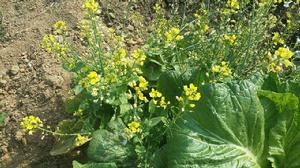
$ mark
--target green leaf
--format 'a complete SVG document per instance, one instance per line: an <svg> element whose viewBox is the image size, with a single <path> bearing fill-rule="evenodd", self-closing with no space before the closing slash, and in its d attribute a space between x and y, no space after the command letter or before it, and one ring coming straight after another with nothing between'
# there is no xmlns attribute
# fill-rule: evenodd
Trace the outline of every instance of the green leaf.
<svg viewBox="0 0 300 168"><path fill-rule="evenodd" d="M118 164L122 165L122 167L134 167L135 162L134 161L135 159L133 147L127 140L126 138L119 134L113 133L103 129L94 132L92 139L87 150L87 154L88 156L92 161L105 163L106 162L114 162Z"/></svg>
<svg viewBox="0 0 300 168"><path fill-rule="evenodd" d="M163 119L165 117L153 117L155 118L151 118L149 121L148 118L145 122L145 125L147 125L147 127L151 128L155 126L160 123Z"/></svg>
<svg viewBox="0 0 300 168"><path fill-rule="evenodd" d="M189 82L190 74L182 74L177 71L173 71L169 72L166 72L161 75L158 81L158 90L165 96L167 100L171 101L171 103L175 103L177 102L176 97L181 95L183 91L183 89L182 87Z"/></svg>
<svg viewBox="0 0 300 168"><path fill-rule="evenodd" d="M224 168L259 168L264 167L265 158L263 158L264 146L264 112L256 92L256 88L254 84L248 81L243 81L238 83L236 82L224 84L216 84L199 87L203 96L196 106L195 112L189 113L184 113L182 117L178 119L172 130L168 139L167 152L168 159L167 160L168 167L176 168L183 167Z"/></svg>
<svg viewBox="0 0 300 168"><path fill-rule="evenodd" d="M77 95L79 94L83 91L84 87L83 89L82 85L76 85L74 89L74 91L75 95Z"/></svg>
<svg viewBox="0 0 300 168"><path fill-rule="evenodd" d="M0 126L3 126L7 115L6 113L0 112Z"/></svg>
<svg viewBox="0 0 300 168"><path fill-rule="evenodd" d="M116 164L114 163L92 163L82 164L76 161L74 161L72 162L73 168L117 168Z"/></svg>
<svg viewBox="0 0 300 168"><path fill-rule="evenodd" d="M56 142L53 146L50 152L51 155L53 156L65 154L76 148L76 140L75 142L76 136L57 136ZM72 120L64 120L60 122L58 126L59 130L56 132L67 134L76 133L80 133L83 126L84 122Z"/></svg>
<svg viewBox="0 0 300 168"><path fill-rule="evenodd" d="M157 81L159 78L162 72L162 70L161 66L156 63L150 61L146 61L143 67L142 66L143 76L144 74L146 78L150 81Z"/></svg>
<svg viewBox="0 0 300 168"><path fill-rule="evenodd" d="M298 98L294 94L288 93L277 93L269 91L262 91L259 95L269 100L268 104L264 103L266 113L270 113L270 115L277 117L270 117L265 121L268 123L272 123L273 125L270 131L269 136L269 160L271 161L274 168L300 168L300 131L299 133L300 128L299 125L300 123L298 106L299 102Z"/></svg>
<svg viewBox="0 0 300 168"><path fill-rule="evenodd" d="M76 98L68 99L64 102L64 107L66 112L72 114L77 110L78 110L79 107L82 100L78 97L74 97Z"/></svg>

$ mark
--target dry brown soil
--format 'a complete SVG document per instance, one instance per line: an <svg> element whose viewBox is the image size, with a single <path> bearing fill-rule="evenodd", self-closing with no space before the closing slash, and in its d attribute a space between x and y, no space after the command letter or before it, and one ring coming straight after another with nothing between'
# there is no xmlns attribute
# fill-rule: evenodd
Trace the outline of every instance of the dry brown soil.
<svg viewBox="0 0 300 168"><path fill-rule="evenodd" d="M45 33L49 32L53 24L58 20L64 20L73 28L80 17L81 0L0 0L0 10L3 16L3 22L6 32L6 40L0 43L0 111L7 114L4 127L0 128L0 168L66 168L71 167L71 160L70 156L63 156L55 157L48 155L54 140L50 135L43 138L39 135L28 136L21 132L19 126L21 118L28 115L35 115L40 117L43 121L49 125L56 125L58 121L65 117L63 111L63 101L67 94L70 87L70 75L62 70L59 60L41 50L39 46L41 39Z"/></svg>

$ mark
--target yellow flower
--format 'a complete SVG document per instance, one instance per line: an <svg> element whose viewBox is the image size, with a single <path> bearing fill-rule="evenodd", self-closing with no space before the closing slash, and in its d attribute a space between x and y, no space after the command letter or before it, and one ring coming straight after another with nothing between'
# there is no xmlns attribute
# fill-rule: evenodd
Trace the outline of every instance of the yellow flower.
<svg viewBox="0 0 300 168"><path fill-rule="evenodd" d="M275 51L275 55L276 55L282 58L288 59L292 57L293 56L293 52L288 49L289 48L280 47Z"/></svg>
<svg viewBox="0 0 300 168"><path fill-rule="evenodd" d="M91 85L95 85L99 80L98 78L93 78L95 79L91 79L90 82Z"/></svg>
<svg viewBox="0 0 300 168"><path fill-rule="evenodd" d="M194 85L192 82L189 86L189 87L185 85L184 88L185 95L187 96L188 100L195 101L196 101L200 100L201 96L202 95L198 92L197 91L198 88L195 86Z"/></svg>
<svg viewBox="0 0 300 168"><path fill-rule="evenodd" d="M285 59L283 63L284 63L285 67L293 66L292 65L292 63L287 59Z"/></svg>
<svg viewBox="0 0 300 168"><path fill-rule="evenodd" d="M170 104L170 101L166 102L166 100L164 96L162 97L161 98L161 99L159 103L160 107L164 108L164 110L167 106L168 105Z"/></svg>
<svg viewBox="0 0 300 168"><path fill-rule="evenodd" d="M97 77L97 72L93 71L91 72L86 76L90 79L98 78Z"/></svg>
<svg viewBox="0 0 300 168"><path fill-rule="evenodd" d="M183 97L179 96L176 96L176 100L180 102L182 102L183 101Z"/></svg>
<svg viewBox="0 0 300 168"><path fill-rule="evenodd" d="M158 98L162 96L162 94L158 91L152 88L150 93L149 94L151 98Z"/></svg>
<svg viewBox="0 0 300 168"><path fill-rule="evenodd" d="M83 136L79 134L78 134L75 140L75 144L76 146L80 146L84 144L90 140L88 136Z"/></svg>
<svg viewBox="0 0 300 168"><path fill-rule="evenodd" d="M205 25L204 28L204 32L207 32L209 30L209 26L207 25Z"/></svg>
<svg viewBox="0 0 300 168"><path fill-rule="evenodd" d="M216 73L220 72L220 66L218 65L213 65L211 69L212 72Z"/></svg>
<svg viewBox="0 0 300 168"><path fill-rule="evenodd" d="M142 91L141 91L137 88L136 87L136 91L139 99L147 103L149 101L144 95Z"/></svg>
<svg viewBox="0 0 300 168"><path fill-rule="evenodd" d="M189 104L190 107L193 108L195 107L195 104Z"/></svg>
<svg viewBox="0 0 300 168"><path fill-rule="evenodd" d="M143 65L145 60L146 60L146 56L144 52L140 49L136 49L138 50L134 50L133 54L133 58L134 58L136 64L142 66Z"/></svg>
<svg viewBox="0 0 300 168"><path fill-rule="evenodd" d="M142 90L147 90L148 83L144 77L141 76L140 75L138 79L139 83L139 88Z"/></svg>
<svg viewBox="0 0 300 168"><path fill-rule="evenodd" d="M84 4L83 4L82 8L85 12L86 15L95 14L99 14L100 12L98 3L95 2L95 0L84 0Z"/></svg>
<svg viewBox="0 0 300 168"><path fill-rule="evenodd" d="M174 27L172 28L167 32L164 34L166 38L166 42L167 44L174 40L175 39L176 41L180 41L180 40L184 39L184 36L179 35L180 31L181 30L175 27Z"/></svg>
<svg viewBox="0 0 300 168"><path fill-rule="evenodd" d="M225 40L229 42L229 43L233 45L236 44L237 39L236 35L224 35Z"/></svg>
<svg viewBox="0 0 300 168"><path fill-rule="evenodd" d="M177 40L175 41L179 41L184 39L184 36L180 35L177 35L175 39Z"/></svg>
<svg viewBox="0 0 300 168"><path fill-rule="evenodd" d="M59 21L55 23L53 27L54 28L54 32L57 34L62 34L67 30L66 23L63 21Z"/></svg>
<svg viewBox="0 0 300 168"><path fill-rule="evenodd" d="M273 62L273 64L272 62L269 66L269 70L273 72L281 72L283 70L281 66L277 65Z"/></svg>
<svg viewBox="0 0 300 168"><path fill-rule="evenodd" d="M141 132L142 131L140 127L141 127L141 124L138 122L134 121L132 122L127 125L128 127L124 129L125 133L130 137L128 138L131 138L136 134Z"/></svg>
<svg viewBox="0 0 300 168"><path fill-rule="evenodd" d="M234 9L239 10L240 8L239 4L237 0L228 0L227 2L227 6Z"/></svg>
<svg viewBox="0 0 300 168"><path fill-rule="evenodd" d="M129 86L133 88L134 87L136 86L136 81L132 81L128 83Z"/></svg>
<svg viewBox="0 0 300 168"><path fill-rule="evenodd" d="M284 44L285 42L280 36L280 34L276 32L275 34L274 32L274 35L272 39L272 40L277 46L277 43Z"/></svg>
<svg viewBox="0 0 300 168"><path fill-rule="evenodd" d="M212 72L215 73L219 73L224 76L226 76L224 77L230 76L232 75L232 71L231 70L228 66L228 63L223 61L222 60L221 65L213 65L211 69Z"/></svg>
<svg viewBox="0 0 300 168"><path fill-rule="evenodd" d="M29 135L33 135L32 134L34 130L35 129L43 127L43 122L39 119L41 118L36 117L31 115L31 116L24 117L22 120L22 121L20 125L21 127L24 131L29 133Z"/></svg>
<svg viewBox="0 0 300 168"><path fill-rule="evenodd" d="M83 109L80 108L72 114L75 116L82 116L83 114Z"/></svg>
<svg viewBox="0 0 300 168"><path fill-rule="evenodd" d="M159 13L161 11L161 7L157 2L153 8L155 11L155 13Z"/></svg>

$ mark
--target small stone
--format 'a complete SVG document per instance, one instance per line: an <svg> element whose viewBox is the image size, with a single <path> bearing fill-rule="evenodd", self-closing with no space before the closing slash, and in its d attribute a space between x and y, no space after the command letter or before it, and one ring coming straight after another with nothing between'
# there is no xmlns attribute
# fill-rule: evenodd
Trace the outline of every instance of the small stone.
<svg viewBox="0 0 300 168"><path fill-rule="evenodd" d="M1 146L0 149L2 152L3 153L8 153L8 151L7 146Z"/></svg>
<svg viewBox="0 0 300 168"><path fill-rule="evenodd" d="M13 65L15 66L12 66L9 72L11 73L9 74L16 75L17 75L20 69L18 65Z"/></svg>
<svg viewBox="0 0 300 168"><path fill-rule="evenodd" d="M26 71L25 70L24 68L20 68L20 70L18 70L22 73Z"/></svg>
<svg viewBox="0 0 300 168"><path fill-rule="evenodd" d="M8 153L4 154L0 159L1 161L6 162L7 162L7 163L12 161L12 159Z"/></svg>
<svg viewBox="0 0 300 168"><path fill-rule="evenodd" d="M22 141L23 136L24 138L24 133L21 131L17 131L15 135L16 140L18 141Z"/></svg>
<svg viewBox="0 0 300 168"><path fill-rule="evenodd" d="M51 86L62 87L63 83L64 83L64 79L60 76L54 75L48 75L47 74L46 79L49 85L50 84Z"/></svg>
<svg viewBox="0 0 300 168"><path fill-rule="evenodd" d="M2 87L6 85L7 83L7 81L3 79L0 79L0 87Z"/></svg>

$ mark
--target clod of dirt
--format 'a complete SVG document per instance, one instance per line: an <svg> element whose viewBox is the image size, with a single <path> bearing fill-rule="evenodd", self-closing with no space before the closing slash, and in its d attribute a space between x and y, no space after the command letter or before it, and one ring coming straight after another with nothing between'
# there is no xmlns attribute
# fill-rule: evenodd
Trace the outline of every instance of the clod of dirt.
<svg viewBox="0 0 300 168"><path fill-rule="evenodd" d="M21 131L17 131L15 135L15 139L20 142L22 142L22 144L26 145L27 143L26 139L25 138L25 134Z"/></svg>
<svg viewBox="0 0 300 168"><path fill-rule="evenodd" d="M3 79L0 79L0 87L4 87L7 83L7 81Z"/></svg>
<svg viewBox="0 0 300 168"><path fill-rule="evenodd" d="M9 71L9 74L13 75L17 75L20 69L18 65L13 65Z"/></svg>
<svg viewBox="0 0 300 168"><path fill-rule="evenodd" d="M46 75L45 78L48 84L51 86L61 87L63 85L64 81L63 77L55 75Z"/></svg>

